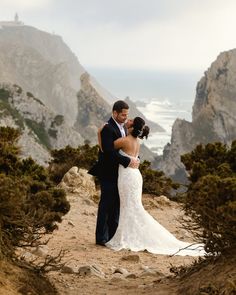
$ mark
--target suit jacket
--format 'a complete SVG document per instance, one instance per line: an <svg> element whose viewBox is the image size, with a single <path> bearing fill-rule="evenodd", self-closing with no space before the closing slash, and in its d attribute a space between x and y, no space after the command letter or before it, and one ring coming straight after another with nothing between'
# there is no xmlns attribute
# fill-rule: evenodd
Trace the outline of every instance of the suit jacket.
<svg viewBox="0 0 236 295"><path fill-rule="evenodd" d="M130 158L122 155L116 150L114 148L114 141L122 136L119 128L113 118L110 118L107 125L106 123L101 132L102 151L99 151L98 160L96 164L90 169L88 173L98 177L99 179L116 180L118 177L118 168L119 164L123 165L126 169L130 162Z"/></svg>

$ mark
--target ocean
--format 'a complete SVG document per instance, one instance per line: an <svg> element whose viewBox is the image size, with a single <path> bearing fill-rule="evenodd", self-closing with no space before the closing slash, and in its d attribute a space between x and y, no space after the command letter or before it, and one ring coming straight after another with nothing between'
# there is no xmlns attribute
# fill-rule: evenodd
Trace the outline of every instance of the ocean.
<svg viewBox="0 0 236 295"><path fill-rule="evenodd" d="M147 118L157 123L162 126L165 130L165 132L153 132L151 131L147 141L144 142L146 146L150 148L153 152L159 155L163 154L163 149L166 144L171 141L171 136L172 126L174 122L177 118L184 119L191 122L192 118L191 115L193 102L191 101L171 102L167 100L162 100L153 98L151 101L145 104L137 102L138 108Z"/></svg>
<svg viewBox="0 0 236 295"><path fill-rule="evenodd" d="M176 118L184 119L191 122L191 114L195 96L197 83L204 74L200 72L178 71L162 71L154 70L132 69L98 68L88 68L89 73L93 75L102 86L119 99L125 99L127 96L138 105L139 110L143 112L146 117L159 124L167 131L163 133L151 133L145 144L155 152L160 155L163 151L163 147L171 140L171 132L172 126Z"/></svg>

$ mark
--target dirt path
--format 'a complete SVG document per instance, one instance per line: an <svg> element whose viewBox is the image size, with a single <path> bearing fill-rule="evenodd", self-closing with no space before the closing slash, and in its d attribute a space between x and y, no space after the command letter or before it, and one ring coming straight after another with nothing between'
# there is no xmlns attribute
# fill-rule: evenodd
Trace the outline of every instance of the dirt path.
<svg viewBox="0 0 236 295"><path fill-rule="evenodd" d="M70 294L70 295L83 294L176 294L175 280L167 277L171 275L169 269L171 265L177 266L182 265L186 265L192 262L194 258L177 256L173 257L162 255L156 255L145 252L138 252L122 251L116 252L104 247L95 245L94 240L97 206L92 200L83 198L78 194L69 194L68 199L71 205L71 210L64 218L57 231L54 232L51 240L42 250L49 254L55 255L62 249L68 251L63 259L68 267L58 271L53 271L48 274L50 281L54 284L61 295ZM189 233L183 229L177 220L182 214L179 205L173 202L168 203L164 201L160 203L151 196L146 196L142 197L146 209L163 225L180 239L188 241L190 237ZM114 273L115 271L124 273Z"/></svg>

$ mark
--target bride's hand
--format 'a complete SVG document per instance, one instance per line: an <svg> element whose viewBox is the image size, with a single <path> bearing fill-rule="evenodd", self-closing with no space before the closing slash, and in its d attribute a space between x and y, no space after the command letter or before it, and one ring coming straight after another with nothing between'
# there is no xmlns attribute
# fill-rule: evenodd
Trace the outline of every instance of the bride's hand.
<svg viewBox="0 0 236 295"><path fill-rule="evenodd" d="M101 151L104 151L102 149L101 136L101 132L105 125L109 123L104 123L102 127L98 128L97 136L98 138L98 144L100 148Z"/></svg>

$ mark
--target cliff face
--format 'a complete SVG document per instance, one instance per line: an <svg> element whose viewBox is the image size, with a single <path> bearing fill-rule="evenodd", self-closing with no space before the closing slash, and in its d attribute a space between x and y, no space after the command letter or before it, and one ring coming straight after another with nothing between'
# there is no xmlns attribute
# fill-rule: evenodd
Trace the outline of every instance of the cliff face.
<svg viewBox="0 0 236 295"><path fill-rule="evenodd" d="M191 123L184 120L177 119L172 128L172 132L171 143L164 148L163 156L159 160L157 166L169 175L178 180L183 180L185 174L183 165L180 160L180 155L192 151L197 144L201 143L206 144L210 142L220 141L226 144L229 144L236 139L236 56L236 49L220 54L217 59L205 73L197 85L195 101L193 107Z"/></svg>
<svg viewBox="0 0 236 295"><path fill-rule="evenodd" d="M81 84L80 80L81 76L85 71L74 54L64 42L60 36L55 35L44 32L32 27L26 26L21 26L17 27L3 27L0 31L0 82L13 83L21 86L24 89L33 93L37 97L41 97L44 104L57 113L64 116L69 125L73 126L77 119L78 113L78 108L77 93L81 88ZM90 78L90 82L99 94L103 100L109 100L113 97L99 85L94 78Z"/></svg>
<svg viewBox="0 0 236 295"><path fill-rule="evenodd" d="M61 37L56 35L41 31L33 27L21 25L22 26L12 26L0 27L0 83L8 85L19 85L25 92L29 92L30 95L23 94L18 96L14 94L11 104L12 112L20 112L23 117L24 125L22 138L26 135L28 128L32 128L31 120L40 124L39 129L44 128L49 137L41 138L40 143L47 148L56 148L63 147L69 144L73 146L87 139L93 144L97 143L97 128L102 126L111 114L111 104L116 98L106 91L95 79L88 74L80 64L77 58L63 41ZM36 152L33 147L35 141L31 137L26 141L22 141L26 155L29 151L31 146L35 159L37 159ZM53 118L63 118L63 123L56 131L48 125L52 124ZM14 125L11 117L1 116L0 125ZM40 162L44 161L48 156L48 152L38 147L37 151L40 151L38 157ZM36 104L36 98L40 98L41 104ZM136 112L136 106L132 104L131 109ZM148 159L154 159L151 151ZM144 154L148 154L147 148ZM15 88L10 91L17 91Z"/></svg>
<svg viewBox="0 0 236 295"><path fill-rule="evenodd" d="M101 127L107 120L111 114L111 106L105 101L103 99L97 91L92 85L90 81L90 75L86 72L81 75L81 90L77 93L78 111L76 121L74 125L74 128L79 131L82 136L86 139L90 140L93 144L97 143L97 126Z"/></svg>
<svg viewBox="0 0 236 295"><path fill-rule="evenodd" d="M0 85L0 125L5 126L9 126L20 129L22 133L19 143L21 147L23 157L27 157L30 156L36 160L41 164L45 164L50 158L49 151L51 149L66 147L64 146L69 145L76 148L79 144L83 144L83 139L78 132L66 123L63 116L55 113L46 107L42 101L35 97L29 92L25 93L19 86L7 84L8 85Z"/></svg>

